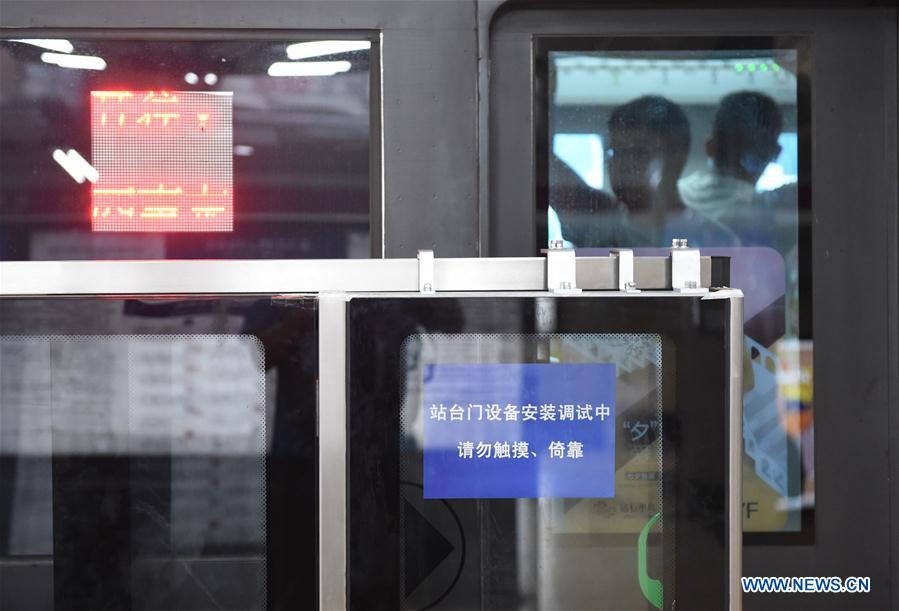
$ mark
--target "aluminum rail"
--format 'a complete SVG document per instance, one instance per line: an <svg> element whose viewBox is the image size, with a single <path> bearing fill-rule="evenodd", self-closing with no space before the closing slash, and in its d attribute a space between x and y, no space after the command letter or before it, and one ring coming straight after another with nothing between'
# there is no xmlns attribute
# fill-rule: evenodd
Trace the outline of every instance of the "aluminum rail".
<svg viewBox="0 0 899 611"><path fill-rule="evenodd" d="M0 297L26 296L99 295L242 294L316 293L327 292L417 292L419 275L418 259L309 260L154 260L132 261L28 261L0 262ZM435 258L433 262L434 291L541 291L547 288L547 260L544 256L523 258ZM576 262L576 287L585 290L618 290L618 261L611 257L577 257ZM668 290L672 289L671 256L633 257L634 288L645 290ZM701 257L701 287L709 287L711 279L711 257Z"/></svg>

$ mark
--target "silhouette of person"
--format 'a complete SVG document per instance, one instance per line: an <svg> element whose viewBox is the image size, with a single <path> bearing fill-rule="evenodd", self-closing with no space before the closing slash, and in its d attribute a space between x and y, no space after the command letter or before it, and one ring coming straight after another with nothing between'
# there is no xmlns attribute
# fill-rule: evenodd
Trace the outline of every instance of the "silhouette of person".
<svg viewBox="0 0 899 611"><path fill-rule="evenodd" d="M608 193L590 186L562 160L555 155L551 155L549 162L550 166L549 221L550 227L548 236L550 240L561 238L572 244L579 246L592 246L598 237L595 230L596 222L609 214L616 216L619 211L620 204ZM555 224L558 228L553 230Z"/></svg>
<svg viewBox="0 0 899 611"><path fill-rule="evenodd" d="M732 245L738 242L735 236L718 222L695 215L682 201L678 189L678 181L688 159L691 138L689 122L681 107L662 96L646 95L613 109L608 122L610 145L606 152L610 183L615 196L623 205L623 219L614 232L613 240L617 246L668 246L672 237L688 238L695 245Z"/></svg>
<svg viewBox="0 0 899 611"><path fill-rule="evenodd" d="M708 218L724 224L741 237L744 245L761 245L780 246L782 250L790 248L776 234L774 216L790 207L795 211L796 195L795 185L764 193L756 191L756 184L768 165L780 156L781 148L778 140L783 128L783 118L777 103L767 95L751 91L739 91L723 98L715 115L711 136L706 144L706 151L713 164L710 169L697 172L681 180L679 186L680 197L688 208Z"/></svg>
<svg viewBox="0 0 899 611"><path fill-rule="evenodd" d="M609 177L613 192L632 215L649 213L656 216L679 211L684 208L677 191L677 181L686 164L690 143L690 127L686 116L676 104L661 96L643 96L614 109L608 121L610 141L607 151Z"/></svg>

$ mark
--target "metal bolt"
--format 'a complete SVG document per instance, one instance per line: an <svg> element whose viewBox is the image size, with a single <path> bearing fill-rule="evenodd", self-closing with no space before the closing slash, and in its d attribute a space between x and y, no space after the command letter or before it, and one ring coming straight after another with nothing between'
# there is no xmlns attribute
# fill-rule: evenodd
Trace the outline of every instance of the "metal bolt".
<svg viewBox="0 0 899 611"><path fill-rule="evenodd" d="M550 241L549 246L549 250L559 250L564 249L564 240L555 239Z"/></svg>
<svg viewBox="0 0 899 611"><path fill-rule="evenodd" d="M624 284L624 287L625 291L631 291L635 289L636 287L635 283L633 281L629 281Z"/></svg>
<svg viewBox="0 0 899 611"><path fill-rule="evenodd" d="M688 240L683 238L673 238L672 241L672 248L688 248Z"/></svg>

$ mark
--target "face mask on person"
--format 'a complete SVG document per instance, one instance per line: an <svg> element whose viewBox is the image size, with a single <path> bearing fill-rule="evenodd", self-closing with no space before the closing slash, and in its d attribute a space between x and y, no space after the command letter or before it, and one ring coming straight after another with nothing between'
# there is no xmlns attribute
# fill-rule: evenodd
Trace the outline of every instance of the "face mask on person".
<svg viewBox="0 0 899 611"><path fill-rule="evenodd" d="M738 162L740 168L746 175L753 176L759 176L763 173L769 162L766 158L753 151L746 151L739 157Z"/></svg>

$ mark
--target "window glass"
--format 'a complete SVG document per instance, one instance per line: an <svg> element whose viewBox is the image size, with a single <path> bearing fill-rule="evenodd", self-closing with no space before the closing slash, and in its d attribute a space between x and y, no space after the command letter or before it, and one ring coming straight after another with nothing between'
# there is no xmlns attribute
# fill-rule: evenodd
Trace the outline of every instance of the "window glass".
<svg viewBox="0 0 899 611"><path fill-rule="evenodd" d="M4 608L100 609L312 608L316 603L315 384L315 304L305 299L282 303L267 300L5 300L0 302L0 605Z"/></svg>
<svg viewBox="0 0 899 611"><path fill-rule="evenodd" d="M738 459L728 442L729 343L730 305L727 300L705 300L695 296L615 299L585 295L572 297L521 297L353 298L348 305L348 552L349 608L480 609L587 609L626 610L727 607L731 543L739 539L739 527L729 519L728 468Z"/></svg>
<svg viewBox="0 0 899 611"><path fill-rule="evenodd" d="M744 404L744 528L748 531L809 532L814 493L810 253L811 221L808 182L808 77L806 48L802 39L706 38L639 39L541 39L537 44L538 92L545 123L538 131L538 207L547 224L537 241L561 239L585 254L604 254L611 247L634 248L638 254L660 254L676 238L685 238L705 254L731 257L730 283L745 292L746 366Z"/></svg>
<svg viewBox="0 0 899 611"><path fill-rule="evenodd" d="M0 40L0 156L5 178L0 183L0 260L370 257L371 78L372 44L369 40L318 40L246 36L223 39L116 38L114 34L89 38L12 37L7 31Z"/></svg>
<svg viewBox="0 0 899 611"><path fill-rule="evenodd" d="M473 501L433 502L433 498L535 497L514 500L515 525L522 531L531 524L532 550L522 544L517 554L521 572L536 571L539 579L519 593L539 599L538 609L587 608L598 595L609 609L644 609L647 603L636 568L640 552L647 553L646 578L664 573L661 525L648 528L646 550L630 544L650 522L656 522L664 512L662 436L662 338L653 334L559 334L549 335L414 335L405 340L402 358L408 365L400 424L400 470L402 502L402 524L411 531L418 519L437 525L451 543L441 549L457 557L424 571L427 562L442 561L440 538L425 539L408 546L401 562L402 589L409 594L404 606L419 609L440 598L447 582L463 561L473 565L463 574L470 579L478 566L481 578L502 583L506 567L461 555L461 540L474 525ZM572 420L568 420L564 387L540 379L558 365L585 364L587 375L596 379L610 363L614 368L614 417L603 416L602 401L570 403ZM614 436L610 457L604 457L602 440L591 436L608 426ZM524 464L537 470L537 491L516 478L525 472ZM592 547L571 548L567 535L597 539ZM550 362L530 369L521 365L542 351ZM476 394L469 394L459 375L477 378ZM613 545L599 545L599 535L625 534ZM452 509L460 516L462 530L453 529L447 519ZM502 554L500 543L488 540L481 543L495 554ZM559 368L570 388L577 384L575 376ZM586 466L584 474L568 474L563 468ZM545 388L531 395L535 377ZM460 363L477 364L460 371L451 367ZM454 608L450 599L434 608ZM609 458L610 473L605 475L603 461ZM490 507L505 522L499 507Z"/></svg>

